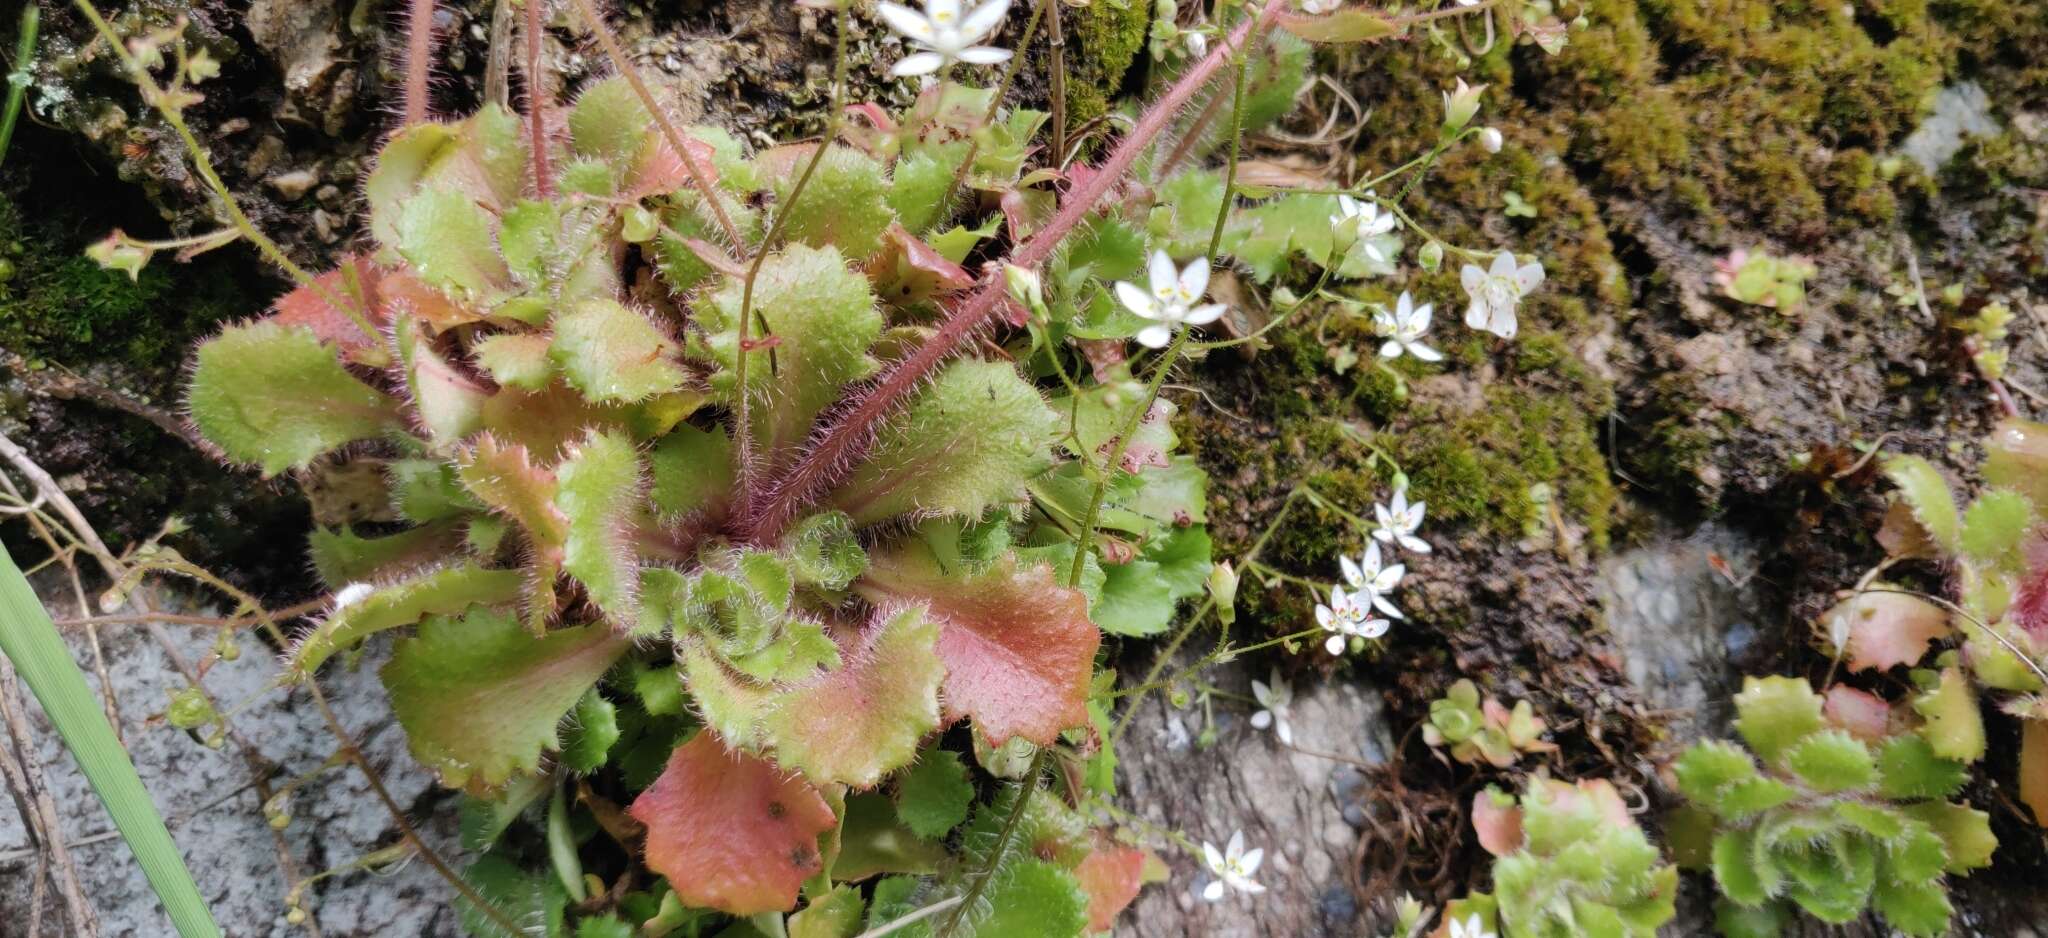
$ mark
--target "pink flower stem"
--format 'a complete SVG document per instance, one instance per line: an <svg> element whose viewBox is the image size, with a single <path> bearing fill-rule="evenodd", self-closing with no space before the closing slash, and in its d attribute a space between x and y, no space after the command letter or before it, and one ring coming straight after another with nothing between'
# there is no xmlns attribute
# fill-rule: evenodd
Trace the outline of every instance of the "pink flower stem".
<svg viewBox="0 0 2048 938"><path fill-rule="evenodd" d="M433 53L435 6L434 0L410 0L407 18L407 44L404 81L403 122L406 127L424 122L428 118L430 62Z"/></svg>

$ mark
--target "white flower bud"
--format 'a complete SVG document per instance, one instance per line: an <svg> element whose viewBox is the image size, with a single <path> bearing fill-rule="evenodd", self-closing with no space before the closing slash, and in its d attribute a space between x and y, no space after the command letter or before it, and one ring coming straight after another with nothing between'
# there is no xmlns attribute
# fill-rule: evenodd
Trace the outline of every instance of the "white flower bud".
<svg viewBox="0 0 2048 938"><path fill-rule="evenodd" d="M1477 137L1481 145L1489 154L1496 154L1500 152L1504 144L1503 136L1498 129L1489 126L1482 129Z"/></svg>

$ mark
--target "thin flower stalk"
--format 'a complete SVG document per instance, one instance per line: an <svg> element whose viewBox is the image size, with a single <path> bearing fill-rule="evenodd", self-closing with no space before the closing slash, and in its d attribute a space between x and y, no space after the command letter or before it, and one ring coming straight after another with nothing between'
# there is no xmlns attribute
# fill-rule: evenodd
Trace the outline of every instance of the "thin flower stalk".
<svg viewBox="0 0 2048 938"><path fill-rule="evenodd" d="M759 274L769 254L769 246L782 234L791 211L804 191L825 154L837 138L843 121L843 98L847 72L848 5L840 4L838 13L834 52L834 76L826 130L786 199L778 209L753 256L742 286L742 298L737 327L735 378L739 392L735 411L734 444L736 500L743 504L753 490L756 461L752 435L748 375L750 328L754 318L753 297ZM705 203L716 206L717 194L707 189L703 193Z"/></svg>
<svg viewBox="0 0 2048 938"><path fill-rule="evenodd" d="M651 115L668 143L677 153L722 230L735 250L744 251L746 246L738 229L715 196L709 173L649 89L590 0L573 0L578 14L590 28L616 71L623 77Z"/></svg>
<svg viewBox="0 0 2048 938"><path fill-rule="evenodd" d="M343 300L288 257L277 243L261 232L242 210L183 117L182 111L170 101L142 63L133 56L111 25L89 0L75 0L75 4L113 51L142 92L146 101L153 104L161 116L179 138L197 171L228 214L231 222L258 250L266 259L283 271L299 286L311 288L331 306L344 312L359 329L373 339L373 348L382 349L382 336L371 324L360 304Z"/></svg>

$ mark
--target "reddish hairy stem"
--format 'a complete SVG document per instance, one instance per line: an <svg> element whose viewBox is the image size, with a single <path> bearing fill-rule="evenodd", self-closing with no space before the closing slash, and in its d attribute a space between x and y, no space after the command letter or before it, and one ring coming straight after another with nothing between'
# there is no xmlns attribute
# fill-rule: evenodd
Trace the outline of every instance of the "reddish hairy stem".
<svg viewBox="0 0 2048 938"><path fill-rule="evenodd" d="M794 517L842 477L865 448L880 421L894 411L925 376L987 322L1006 295L1001 277L991 273L974 294L954 308L937 331L909 356L896 362L878 382L840 411L815 434L801 461L741 509L736 533L752 543L774 540ZM1243 23L1155 102L1103 163L1063 203L1061 209L1045 227L1009 255L1008 263L1033 270L1050 258L1058 245L1124 177L1141 153L1162 133L1181 109L1229 61L1238 48L1264 32L1288 0L1267 0L1256 18Z"/></svg>
<svg viewBox="0 0 2048 938"><path fill-rule="evenodd" d="M554 197L554 188L546 145L546 131L544 121L544 102L548 96L544 93L545 75L541 67L543 18L541 12L542 0L526 0L524 25L526 106L529 131L532 168L538 196L545 201Z"/></svg>
<svg viewBox="0 0 2048 938"><path fill-rule="evenodd" d="M405 70L404 105L404 126L410 126L427 120L429 93L429 61L433 52L435 0L410 0L407 26L408 36Z"/></svg>

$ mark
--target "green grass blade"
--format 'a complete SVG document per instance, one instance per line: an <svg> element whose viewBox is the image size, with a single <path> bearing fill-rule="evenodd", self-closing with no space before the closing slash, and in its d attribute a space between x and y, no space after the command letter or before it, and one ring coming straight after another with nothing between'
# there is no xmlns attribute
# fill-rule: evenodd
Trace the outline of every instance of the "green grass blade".
<svg viewBox="0 0 2048 938"><path fill-rule="evenodd" d="M12 71L5 76L6 92L4 110L0 110L0 163L4 161L31 77L30 68L36 48L40 11L35 2L24 6L19 22L17 48Z"/></svg>
<svg viewBox="0 0 2048 938"><path fill-rule="evenodd" d="M4 547L0 547L0 653L9 659L42 706L138 860L182 938L218 938L221 933L124 748L119 743L57 629Z"/></svg>

